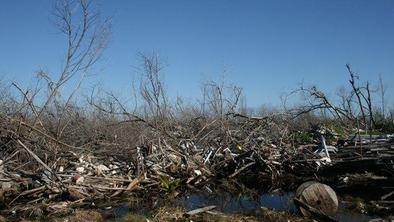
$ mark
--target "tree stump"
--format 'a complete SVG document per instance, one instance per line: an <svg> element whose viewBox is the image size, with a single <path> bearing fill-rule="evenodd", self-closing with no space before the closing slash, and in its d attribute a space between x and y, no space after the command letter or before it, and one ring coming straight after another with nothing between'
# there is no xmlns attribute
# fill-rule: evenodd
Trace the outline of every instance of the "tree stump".
<svg viewBox="0 0 394 222"><path fill-rule="evenodd" d="M304 183L297 188L296 192L295 197L299 200L313 208L319 211L323 214L329 216L333 216L337 212L338 208L338 199L335 192L332 188L327 185L313 181L309 181ZM305 216L311 217L310 209L308 209L304 206L302 206L295 201L301 213Z"/></svg>

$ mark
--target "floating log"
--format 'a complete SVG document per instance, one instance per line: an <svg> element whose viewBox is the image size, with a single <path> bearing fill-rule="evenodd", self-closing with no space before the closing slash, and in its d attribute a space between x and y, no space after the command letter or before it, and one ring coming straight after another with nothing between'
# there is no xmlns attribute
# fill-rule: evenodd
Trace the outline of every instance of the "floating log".
<svg viewBox="0 0 394 222"><path fill-rule="evenodd" d="M302 183L297 190L295 195L295 199L299 200L307 205L312 207L324 215L331 216L337 212L338 208L338 199L335 192L332 188L327 185L313 181ZM311 211L303 205L297 203L300 201L295 201L300 211L303 215L308 217L312 216Z"/></svg>

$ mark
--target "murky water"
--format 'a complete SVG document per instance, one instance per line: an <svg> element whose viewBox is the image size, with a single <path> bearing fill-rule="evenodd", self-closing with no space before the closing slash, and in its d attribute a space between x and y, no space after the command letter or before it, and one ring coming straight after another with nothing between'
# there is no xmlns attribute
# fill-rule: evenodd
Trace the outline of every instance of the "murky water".
<svg viewBox="0 0 394 222"><path fill-rule="evenodd" d="M262 207L263 207L277 211L285 211L294 214L298 214L298 211L293 201L294 193L292 192L265 193L254 197L242 196L235 196L230 193L224 192L217 194L211 194L204 192L196 192L184 196L179 199L179 203L187 209L190 210L201 207L211 205L217 205L216 209L226 213L238 213L242 214L245 213L252 214ZM351 222L357 222L368 221L377 217L375 217L353 212L350 211L345 204L340 204L338 212L335 217L338 221Z"/></svg>
<svg viewBox="0 0 394 222"><path fill-rule="evenodd" d="M285 211L293 214L297 214L299 213L293 201L294 193L292 192L281 192L246 195L235 195L231 193L223 191L221 192L211 193L199 191L195 191L179 197L176 201L175 204L190 210L210 205L216 205L216 209L225 213L247 214L258 215L259 209L263 207L276 211ZM347 204L340 203L338 213L333 217L342 222L359 222L368 221L377 217L367 215L350 211ZM106 221L115 221L130 212L148 215L152 209L147 208L140 205L136 208L132 208L129 204L125 204L118 207L110 209L111 215L111 219Z"/></svg>
<svg viewBox="0 0 394 222"><path fill-rule="evenodd" d="M295 214L297 210L292 200L293 196L293 193L283 193L263 194L256 197L240 196L235 196L229 193L225 192L218 194L209 194L205 192L197 192L189 195L185 195L179 199L179 203L187 209L193 209L198 208L202 206L212 205L216 205L218 210L227 213L250 213L261 207L265 207L271 209L279 211L287 211Z"/></svg>

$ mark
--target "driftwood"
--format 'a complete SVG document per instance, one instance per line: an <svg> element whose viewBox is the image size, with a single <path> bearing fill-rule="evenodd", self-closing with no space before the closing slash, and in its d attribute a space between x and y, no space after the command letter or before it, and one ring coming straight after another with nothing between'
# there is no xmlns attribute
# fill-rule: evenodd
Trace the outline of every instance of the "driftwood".
<svg viewBox="0 0 394 222"><path fill-rule="evenodd" d="M140 182L141 182L145 179L145 175L142 175L138 177L131 181L127 187L124 191L130 192L134 190ZM120 190L111 195L111 197L114 197L120 195L123 191L124 190Z"/></svg>
<svg viewBox="0 0 394 222"><path fill-rule="evenodd" d="M185 213L185 215L190 216L194 215L208 211L212 210L216 208L216 206L212 205L213 206L208 206L192 210Z"/></svg>
<svg viewBox="0 0 394 222"><path fill-rule="evenodd" d="M394 195L394 191L391 192L386 194L381 197L381 200L385 200Z"/></svg>
<svg viewBox="0 0 394 222"><path fill-rule="evenodd" d="M249 163L245 165L235 172L229 176L229 178L233 178L243 171L244 170L255 164L255 162L250 162L252 163Z"/></svg>

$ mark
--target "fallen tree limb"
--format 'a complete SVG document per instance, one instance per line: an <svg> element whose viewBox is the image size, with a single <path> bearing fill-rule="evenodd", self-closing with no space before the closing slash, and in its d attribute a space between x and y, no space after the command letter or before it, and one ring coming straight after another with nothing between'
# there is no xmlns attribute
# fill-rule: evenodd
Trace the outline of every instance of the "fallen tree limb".
<svg viewBox="0 0 394 222"><path fill-rule="evenodd" d="M38 187L30 190L27 190L21 193L8 204L10 205L16 201L18 199L23 196L24 196L38 192L39 192L45 189L47 187L45 186L40 186L42 187Z"/></svg>
<svg viewBox="0 0 394 222"><path fill-rule="evenodd" d="M129 183L128 187L124 190L119 190L115 192L115 193L110 196L113 197L120 195L124 191L130 192L134 190L138 185L139 183L145 179L145 175L140 175L140 176L134 179Z"/></svg>
<svg viewBox="0 0 394 222"><path fill-rule="evenodd" d="M214 205L210 205L212 206L208 206L192 210L185 213L188 216L190 216L205 212L213 209L217 207Z"/></svg>
<svg viewBox="0 0 394 222"><path fill-rule="evenodd" d="M50 167L46 164L32 151L23 143L18 139L17 140L17 141L31 156L40 164L48 171L54 176L59 180L57 181L61 181L59 177L58 177L56 173L54 173Z"/></svg>
<svg viewBox="0 0 394 222"><path fill-rule="evenodd" d="M229 176L229 178L233 178L241 172L248 168L249 167L255 164L255 162L250 162L252 163L249 163L239 169Z"/></svg>

